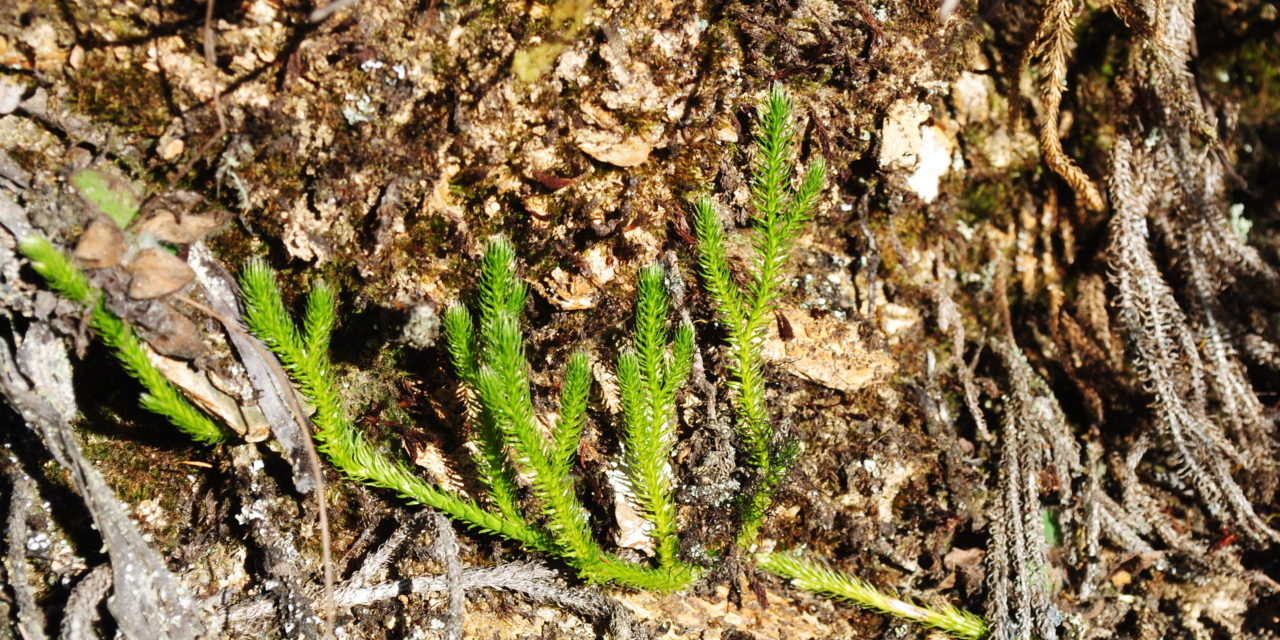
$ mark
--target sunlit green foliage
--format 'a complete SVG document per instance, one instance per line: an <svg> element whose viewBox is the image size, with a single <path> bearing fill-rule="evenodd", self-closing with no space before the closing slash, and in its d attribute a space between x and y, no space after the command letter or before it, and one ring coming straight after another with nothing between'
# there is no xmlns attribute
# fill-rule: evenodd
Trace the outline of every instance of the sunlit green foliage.
<svg viewBox="0 0 1280 640"><path fill-rule="evenodd" d="M798 450L794 443L778 442L770 412L765 403L765 385L761 351L767 326L772 321L782 289L793 242L811 216L825 180L825 164L819 159L812 162L797 185L793 185L794 135L791 99L779 88L772 89L760 110L757 155L751 182L754 213L752 218L754 256L743 285L738 283L729 263L723 226L710 199L704 198L695 203L695 226L702 275L709 294L715 302L720 320L727 326L734 406L738 415L737 429L747 451L748 460L758 475L759 490L744 499L739 545L751 547L774 495Z"/></svg>

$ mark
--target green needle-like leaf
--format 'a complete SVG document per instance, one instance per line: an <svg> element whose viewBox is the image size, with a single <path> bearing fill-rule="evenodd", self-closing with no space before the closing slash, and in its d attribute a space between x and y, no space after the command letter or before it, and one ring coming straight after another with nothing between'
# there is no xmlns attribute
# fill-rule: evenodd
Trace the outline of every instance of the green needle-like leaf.
<svg viewBox="0 0 1280 640"><path fill-rule="evenodd" d="M585 419L591 382L591 374L589 361L586 353L578 352L573 355L566 369L564 385L561 392L560 405L560 414L553 433L553 460L562 470L563 475L567 477L575 459Z"/></svg>
<svg viewBox="0 0 1280 640"><path fill-rule="evenodd" d="M327 363L331 335L336 323L336 294L332 287L321 280L308 295L304 321L305 348L317 366Z"/></svg>
<svg viewBox="0 0 1280 640"><path fill-rule="evenodd" d="M620 355L616 366L624 417L626 466L630 489L637 504L650 523L660 563L664 568L677 565L678 542L675 504L670 493L674 482L669 460L674 443L675 413L675 394L687 376L692 363L692 330L686 326L678 330L675 345L668 345L668 327L669 303L661 267L654 265L640 271L633 346Z"/></svg>
<svg viewBox="0 0 1280 640"><path fill-rule="evenodd" d="M466 311L456 307L445 318L449 348L460 377L476 398L477 465L490 483L492 496L501 507L498 488L519 467L529 478L559 555L589 580L618 582L636 587L669 590L687 584L697 572L692 568L667 561L657 570L629 563L604 552L593 538L587 514L577 496L571 472L586 414L591 375L588 358L582 353L573 355L566 370L559 416L549 435L543 432L535 413L519 318L527 296L525 285L517 279L514 253L509 243L501 239L491 242L481 263L478 334ZM659 345L647 354L646 367L661 372L667 365L664 357L666 300L649 300L646 345ZM654 415L648 383L640 374L640 362L636 359L633 414L644 416ZM649 275L647 291L663 294L661 270ZM653 388L661 392L665 383L658 374ZM674 556L675 544L670 543L668 556ZM674 533L674 515L669 530Z"/></svg>
<svg viewBox="0 0 1280 640"><path fill-rule="evenodd" d="M770 92L758 112L758 131L756 141L759 156L753 169L752 184L753 204L761 217L767 219L783 214L786 202L790 194L792 169L791 158L793 129L791 119L792 108L790 98L776 85Z"/></svg>
<svg viewBox="0 0 1280 640"><path fill-rule="evenodd" d="M457 374L467 388L472 390L466 399L473 418L472 426L475 449L472 458L482 481L488 489L488 497L508 519L519 519L518 496L514 470L507 462L503 432L496 417L486 405L476 401L474 393L479 375L479 360L476 350L476 338L470 313L462 305L455 305L447 311L444 319L446 339Z"/></svg>
<svg viewBox="0 0 1280 640"><path fill-rule="evenodd" d="M694 336L692 327L687 324L681 324L676 330L672 345L672 361L665 374L666 382L664 392L669 398L668 403L674 403L673 393L683 385L692 369L694 345Z"/></svg>
<svg viewBox="0 0 1280 640"><path fill-rule="evenodd" d="M699 261L706 288L726 324L732 327L740 326L746 322L743 294L733 277L728 261L725 243L723 225L710 199L702 198L695 202L695 231L698 241Z"/></svg>
<svg viewBox="0 0 1280 640"><path fill-rule="evenodd" d="M515 268L516 264L514 249L508 241L502 238L497 238L490 243L481 261L481 273L479 289L479 303L481 314L481 334L489 334L487 326L489 321L495 319L503 312L518 318L523 311L527 294L527 287L516 276Z"/></svg>
<svg viewBox="0 0 1280 640"><path fill-rule="evenodd" d="M478 364L473 324L471 315L463 305L453 305L446 311L444 322L447 345L458 376L464 383L473 384L478 372Z"/></svg>

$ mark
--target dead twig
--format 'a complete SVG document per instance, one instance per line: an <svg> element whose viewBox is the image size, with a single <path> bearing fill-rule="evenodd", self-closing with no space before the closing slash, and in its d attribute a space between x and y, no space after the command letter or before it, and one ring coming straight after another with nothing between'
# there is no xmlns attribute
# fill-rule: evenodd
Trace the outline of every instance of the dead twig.
<svg viewBox="0 0 1280 640"><path fill-rule="evenodd" d="M1025 70L1038 52L1044 67L1039 88L1040 105L1042 110L1038 125L1039 142L1046 164L1071 186L1081 204L1091 210L1100 211L1105 208L1105 203L1098 188L1085 172L1064 153L1059 133L1060 110L1067 70L1067 55L1073 39L1075 0L1051 0L1046 3L1040 25L1021 62L1021 69Z"/></svg>
<svg viewBox="0 0 1280 640"><path fill-rule="evenodd" d="M433 553L445 564L445 574L448 602L446 625L444 636L445 640L461 640L465 598L465 594L461 580L461 568L458 542L450 520L442 514L435 512L432 517L436 537L434 543Z"/></svg>
<svg viewBox="0 0 1280 640"><path fill-rule="evenodd" d="M31 429L39 434L52 457L68 471L71 483L84 499L87 510L101 535L109 556L117 587L107 604L123 636L169 640L193 640L204 635L205 628L200 616L191 606L193 600L182 582L169 571L163 558L148 545L98 470L85 459L70 423L77 413L77 406L70 386L71 372L65 348L45 324L37 323L29 329L14 355L7 339L0 341L0 393Z"/></svg>
<svg viewBox="0 0 1280 640"><path fill-rule="evenodd" d="M606 597L579 589L565 589L555 584L556 573L545 565L530 563L513 563L489 568L470 568L461 570L457 576L457 583L465 591L487 588L517 593L537 602L558 606L577 614L604 620L613 636L623 640L635 637L634 623L626 609ZM350 579L335 591L335 605L343 607L363 606L403 595L448 592L451 579L447 576L423 576L405 580L389 581L367 586ZM219 632L272 615L277 605L271 598L261 598L228 607L222 606L216 597L204 604L221 612L217 619L222 626Z"/></svg>
<svg viewBox="0 0 1280 640"><path fill-rule="evenodd" d="M8 470L11 492L7 525L9 546L7 555L9 578L9 584L13 589L17 610L18 629L23 638L30 640L47 638L44 632L45 620L43 613L37 604L34 591L31 584L26 558L28 535L28 524L27 517L34 501L33 480L16 464L10 464Z"/></svg>
<svg viewBox="0 0 1280 640"><path fill-rule="evenodd" d="M420 530L430 512L423 511L411 515L371 554L367 557L362 565L351 575L346 584L369 584L378 573L387 566L396 553L401 549L410 536Z"/></svg>
<svg viewBox="0 0 1280 640"><path fill-rule="evenodd" d="M283 397L298 428L303 435L303 442L311 470L311 476L314 483L321 539L324 592L324 604L326 624L325 636L332 638L335 618L334 589L335 580L332 556L332 545L327 506L325 499L325 487L320 458L310 434L305 413L288 383L288 378L273 355L235 319L187 297L178 295L175 299L203 312L215 319L231 334L238 336L240 343L248 346L260 360L273 364L272 372Z"/></svg>

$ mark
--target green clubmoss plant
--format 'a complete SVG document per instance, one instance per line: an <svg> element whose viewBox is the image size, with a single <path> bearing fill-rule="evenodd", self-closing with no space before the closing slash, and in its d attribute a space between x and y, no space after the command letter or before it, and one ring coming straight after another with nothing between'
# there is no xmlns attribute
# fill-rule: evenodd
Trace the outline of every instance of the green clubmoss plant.
<svg viewBox="0 0 1280 640"><path fill-rule="evenodd" d="M142 384L145 390L140 399L140 405L145 409L166 418L179 429L198 442L208 444L223 442L228 438L228 431L188 401L178 389L151 362L143 345L126 322L106 308L100 292L91 285L85 276L72 261L43 237L29 236L21 241L20 250L31 262L33 269L43 277L51 288L70 300L90 307L90 325L104 344L111 348L128 374Z"/></svg>
<svg viewBox="0 0 1280 640"><path fill-rule="evenodd" d="M979 640L987 635L988 629L984 621L976 615L949 605L930 607L917 604L883 593L865 581L824 567L793 552L757 553L756 560L759 568L789 580L798 588L832 598L846 601L862 608L887 614L940 630L964 640Z"/></svg>
<svg viewBox="0 0 1280 640"><path fill-rule="evenodd" d="M569 358L561 390L558 415L548 430L539 425L535 413L519 318L525 305L528 289L517 277L514 251L504 239L491 243L482 260L475 313L459 304L444 315L448 349L468 396L474 461L487 492L485 505L433 485L367 442L344 415L327 349L336 314L333 289L321 282L309 295L301 329L287 316L273 273L260 261L251 262L241 278L248 325L280 358L316 411L314 432L323 453L348 477L396 492L414 502L429 505L474 528L514 540L529 549L557 555L587 579L649 590L672 590L691 584L703 569L679 560L670 453L674 443L675 395L690 372L693 350L693 331L687 324L668 330L669 306L662 269L650 266L640 273L634 334L618 358L616 368L622 405L625 464L632 495L650 523L657 559L656 568L630 562L602 549L592 536L587 513L577 495L572 470L586 416L591 376L588 357L580 351ZM792 581L797 587L976 640L986 634L982 619L952 607L928 608L884 594L863 581L831 571L791 553L763 553L756 556L759 568ZM527 477L540 510L530 516L521 508L519 475Z"/></svg>
<svg viewBox="0 0 1280 640"><path fill-rule="evenodd" d="M723 225L710 199L704 198L695 203L695 226L701 270L705 285L727 330L733 402L737 416L736 428L746 450L747 460L756 472L755 491L744 498L737 544L748 548L753 544L773 497L799 449L793 442L778 442L770 413L765 401L765 377L762 368L762 345L782 291L793 242L811 216L825 181L825 166L820 158L812 162L797 184L793 186L794 134L791 99L779 88L772 89L760 110L756 160L751 181L754 239L752 264L741 285L729 264Z"/></svg>
<svg viewBox="0 0 1280 640"><path fill-rule="evenodd" d="M588 580L615 583L653 591L681 588L695 579L700 570L679 560L669 460L673 436L675 394L688 372L692 357L692 330L681 326L669 345L666 325L667 301L660 268L642 272L634 347L620 356L618 368L624 403L625 445L630 480L639 505L651 523L659 560L656 568L631 562L604 550L593 538L587 512L578 497L572 471L586 414L591 376L586 353L571 356L562 385L558 417L547 434L537 422L519 320L528 292L517 276L514 252L505 240L493 241L482 259L476 316L459 304L444 316L448 347L462 383L470 395L474 461L488 494L485 506L427 482L368 443L344 415L327 353L328 335L334 325L334 291L322 282L309 295L302 330L297 329L285 310L272 273L260 262L251 263L241 278L249 327L276 353L316 410L314 435L333 464L349 476L438 509L471 526L512 539L529 548L556 554ZM539 511L531 515L522 511L517 471L529 478Z"/></svg>
<svg viewBox="0 0 1280 640"><path fill-rule="evenodd" d="M516 515L514 471L517 466L530 475L550 530L573 561L594 572L611 572L596 559L608 559L593 540L570 475L584 421L590 386L589 361L585 353L574 353L568 364L561 393L560 414L548 438L543 436L534 419L528 372L518 320L527 296L526 286L515 277L515 255L508 242L499 239L490 245L482 261L478 303L478 330L469 310L456 304L445 315L446 337L459 376L475 400L471 409L476 449L474 460L494 505L505 514ZM679 561L674 502L670 491L674 483L668 461L674 441L675 395L692 366L693 332L686 324L677 329L673 343L668 344L668 303L662 268L651 266L640 273L635 332L631 346L618 358L617 373L623 409L625 462L631 491L650 524L661 570L669 575L673 587L692 579L692 569Z"/></svg>
<svg viewBox="0 0 1280 640"><path fill-rule="evenodd" d="M344 475L439 510L470 527L515 541L528 549L558 556L586 579L649 590L671 590L690 585L705 569L681 560L671 455L675 442L677 394L691 372L694 352L694 331L686 324L670 328L670 305L662 268L650 265L639 274L634 331L615 364L622 410L621 443L628 496L646 519L656 557L653 565L632 562L602 548L594 539L588 513L579 499L574 466L587 413L591 384L590 358L583 352L573 354L566 365L556 418L544 429L536 414L520 319L527 300L527 286L518 279L512 245L501 239L491 242L482 260L475 312L457 304L444 315L448 350L466 393L473 461L487 494L479 501L437 486L418 476L407 462L390 456L365 438L345 414L328 350L338 313L335 290L321 281L308 294L300 327L286 310L274 273L261 261L250 261L240 278L247 325L277 357L316 411L312 419L318 448ZM752 548L774 495L799 449L776 432L766 399L761 347L782 293L793 242L811 216L824 183L825 168L819 159L796 181L793 175L794 135L789 97L775 88L760 109L757 159L752 178L754 253L747 275L737 278L730 266L723 225L708 198L695 203L695 223L701 273L726 329L737 430L755 478L741 501L741 527L734 541L741 548ZM100 295L69 259L42 238L27 238L20 247L52 287L71 300L91 306L91 325L143 387L142 406L165 417L200 442L221 442L227 433L186 399L148 360L146 351L127 324L104 307ZM987 629L981 618L953 607L925 607L882 593L864 581L828 569L795 553L756 553L757 567L791 581L796 587L935 628L967 640L985 638ZM533 497L527 499L519 477L527 479Z"/></svg>
<svg viewBox="0 0 1280 640"><path fill-rule="evenodd" d="M245 318L251 331L265 343L300 387L303 394L315 408L313 436L320 444L319 448L334 465L351 478L393 491L411 501L438 509L481 530L519 541L534 549L549 551L553 549L551 541L521 521L490 513L474 502L438 488L418 476L403 462L391 460L365 439L346 417L327 351L330 335L336 320L336 303L334 290L323 281L311 290L307 300L302 331L298 329L285 308L274 273L260 260L248 263L240 281L246 309Z"/></svg>

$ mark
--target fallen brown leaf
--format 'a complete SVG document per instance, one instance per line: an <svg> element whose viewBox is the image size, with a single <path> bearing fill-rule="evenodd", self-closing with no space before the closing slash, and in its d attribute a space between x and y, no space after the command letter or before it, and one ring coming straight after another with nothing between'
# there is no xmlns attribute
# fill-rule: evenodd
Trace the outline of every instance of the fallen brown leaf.
<svg viewBox="0 0 1280 640"><path fill-rule="evenodd" d="M151 299L175 292L193 280L195 276L194 272L184 261L161 249L150 248L141 250L129 266L132 277L128 294L133 299Z"/></svg>
<svg viewBox="0 0 1280 640"><path fill-rule="evenodd" d="M147 341L157 352L170 357L187 360L194 360L205 353L206 348L199 330L192 320L163 302L157 302L162 308L151 311L153 327L148 328L138 327Z"/></svg>
<svg viewBox="0 0 1280 640"><path fill-rule="evenodd" d="M156 213L138 226L138 231L150 234L162 241L177 244L191 244L203 238L219 228L229 218L224 210L216 210L198 213L194 212L186 212L179 215L172 211L164 210Z"/></svg>
<svg viewBox="0 0 1280 640"><path fill-rule="evenodd" d="M174 359L149 351L148 356L165 377L182 391L189 399L203 410L219 419L247 442L262 442L271 436L270 428L257 406L242 406L236 398L215 387L206 373L196 371L187 362Z"/></svg>
<svg viewBox="0 0 1280 640"><path fill-rule="evenodd" d="M73 255L86 267L95 269L112 267L118 264L123 256L125 250L124 237L123 233L115 223L109 220L99 218L92 221L80 238Z"/></svg>

